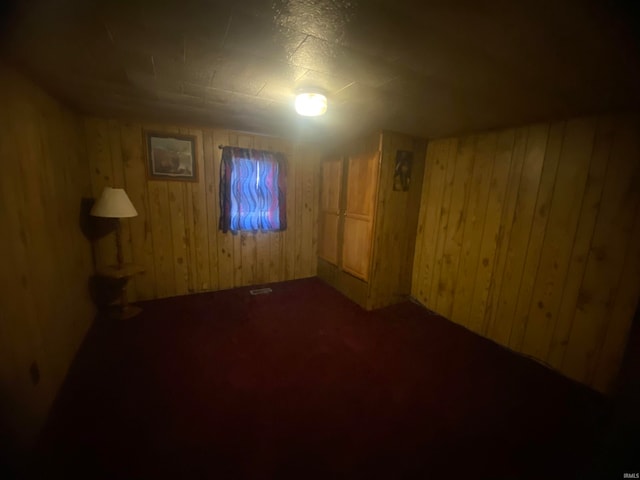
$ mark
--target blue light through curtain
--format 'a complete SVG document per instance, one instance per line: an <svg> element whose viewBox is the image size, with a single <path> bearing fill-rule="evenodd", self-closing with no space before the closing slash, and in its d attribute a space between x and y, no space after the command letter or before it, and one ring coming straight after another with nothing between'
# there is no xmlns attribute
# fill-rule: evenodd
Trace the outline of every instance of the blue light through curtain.
<svg viewBox="0 0 640 480"><path fill-rule="evenodd" d="M220 175L220 205L221 211L219 227L223 232L254 231L280 231L286 229L286 160L283 154L274 152L234 147L223 147Z"/></svg>

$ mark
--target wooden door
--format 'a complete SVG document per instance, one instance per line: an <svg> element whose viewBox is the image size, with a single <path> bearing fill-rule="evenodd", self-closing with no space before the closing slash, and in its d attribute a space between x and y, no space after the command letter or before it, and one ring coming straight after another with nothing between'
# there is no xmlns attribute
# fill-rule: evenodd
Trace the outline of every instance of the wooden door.
<svg viewBox="0 0 640 480"><path fill-rule="evenodd" d="M318 253L321 258L334 265L338 266L338 255L339 249L338 244L340 213L340 200L342 181L343 161L341 157L333 157L323 161L321 168L321 200L320 223L320 235L318 249Z"/></svg>
<svg viewBox="0 0 640 480"><path fill-rule="evenodd" d="M373 229L379 165L379 151L350 156L348 164L347 183L346 191L347 197L344 219L344 225L342 259L342 269L347 272L363 280L367 281L369 277L369 271L372 248Z"/></svg>

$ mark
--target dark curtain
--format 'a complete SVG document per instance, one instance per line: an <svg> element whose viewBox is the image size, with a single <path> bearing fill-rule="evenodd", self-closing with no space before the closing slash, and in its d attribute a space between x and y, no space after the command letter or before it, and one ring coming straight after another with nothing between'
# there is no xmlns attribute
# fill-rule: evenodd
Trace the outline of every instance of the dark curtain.
<svg viewBox="0 0 640 480"><path fill-rule="evenodd" d="M286 176L287 166L285 156L281 153L235 147L223 147L220 175L220 206L221 210L219 227L223 232L254 231L281 231L286 229Z"/></svg>

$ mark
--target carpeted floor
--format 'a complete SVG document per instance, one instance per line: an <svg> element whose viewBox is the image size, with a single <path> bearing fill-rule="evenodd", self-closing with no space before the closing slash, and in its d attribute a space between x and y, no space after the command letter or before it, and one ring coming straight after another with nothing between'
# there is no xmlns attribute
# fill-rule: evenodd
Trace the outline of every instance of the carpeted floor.
<svg viewBox="0 0 640 480"><path fill-rule="evenodd" d="M248 288L144 302L142 315L124 322L96 321L74 363L44 431L34 459L34 469L46 478L257 478L368 478L580 478L590 469L611 409L606 399L529 360L516 355L409 302L374 312L364 311L316 278L271 285L272 294L251 297Z"/></svg>

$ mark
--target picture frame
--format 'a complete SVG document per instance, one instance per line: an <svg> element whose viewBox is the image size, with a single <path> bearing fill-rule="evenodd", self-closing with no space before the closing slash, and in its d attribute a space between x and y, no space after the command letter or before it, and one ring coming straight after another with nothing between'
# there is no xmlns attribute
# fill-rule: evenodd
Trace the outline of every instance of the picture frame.
<svg viewBox="0 0 640 480"><path fill-rule="evenodd" d="M411 151L398 150L396 153L396 161L394 170L393 185L393 191L408 191L411 183L411 174L413 159L413 152Z"/></svg>
<svg viewBox="0 0 640 480"><path fill-rule="evenodd" d="M147 176L149 180L179 181L194 182L198 181L197 161L195 157L196 147L196 137L191 135L154 132L145 132L147 156Z"/></svg>

